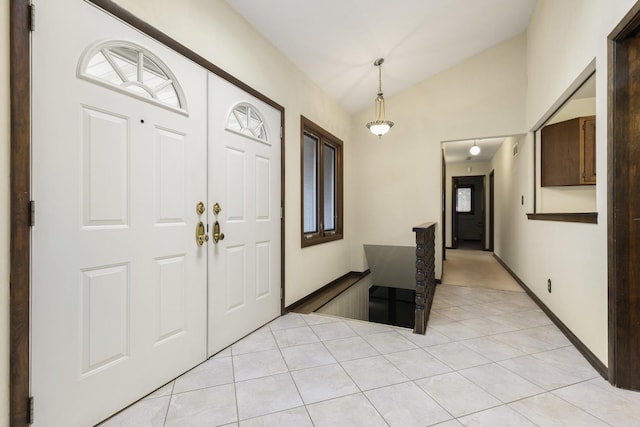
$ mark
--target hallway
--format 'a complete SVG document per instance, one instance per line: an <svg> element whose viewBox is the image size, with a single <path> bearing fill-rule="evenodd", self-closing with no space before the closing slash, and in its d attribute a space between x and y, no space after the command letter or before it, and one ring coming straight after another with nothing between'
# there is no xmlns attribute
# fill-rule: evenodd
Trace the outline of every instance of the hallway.
<svg viewBox="0 0 640 427"><path fill-rule="evenodd" d="M106 422L103 427L126 426L386 426L539 426L558 425L583 426L635 426L640 416L640 394L613 388L601 378L525 293L465 286L438 285L426 336L416 335L408 329L313 314L305 315L290 313L270 323Z"/></svg>
<svg viewBox="0 0 640 427"><path fill-rule="evenodd" d="M521 292L525 292L506 270L500 265L491 252L477 250L455 249L447 249L446 254L446 259L443 264L443 275L442 284L474 287Z"/></svg>

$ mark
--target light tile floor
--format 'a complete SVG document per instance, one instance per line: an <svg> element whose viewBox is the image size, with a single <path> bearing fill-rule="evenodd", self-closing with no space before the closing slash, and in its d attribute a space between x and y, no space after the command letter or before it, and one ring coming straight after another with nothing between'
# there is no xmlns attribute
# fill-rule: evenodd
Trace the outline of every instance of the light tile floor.
<svg viewBox="0 0 640 427"><path fill-rule="evenodd" d="M195 368L104 423L102 427L125 426L379 426L561 426L640 426L640 393L617 390L602 379L525 293L468 287L441 285L437 288L427 335L416 335L407 329L319 315L286 314Z"/></svg>

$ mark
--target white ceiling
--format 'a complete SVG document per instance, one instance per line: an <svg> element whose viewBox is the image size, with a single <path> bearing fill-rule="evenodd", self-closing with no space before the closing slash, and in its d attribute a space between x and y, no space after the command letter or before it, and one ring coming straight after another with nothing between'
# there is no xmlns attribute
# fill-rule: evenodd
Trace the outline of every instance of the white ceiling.
<svg viewBox="0 0 640 427"><path fill-rule="evenodd" d="M384 95L389 97L524 31L528 24L537 0L289 0L226 0L229 4L349 113L355 113L372 106L378 86L378 73L372 61L383 56L382 83ZM393 110L390 104L386 111Z"/></svg>
<svg viewBox="0 0 640 427"><path fill-rule="evenodd" d="M505 138L502 137L498 138L488 138L472 140L468 140L452 141L443 143L445 162L448 164L452 163L477 162L487 162L491 160L503 143ZM481 152L476 156L472 156L468 150L474 145L474 141L481 148Z"/></svg>

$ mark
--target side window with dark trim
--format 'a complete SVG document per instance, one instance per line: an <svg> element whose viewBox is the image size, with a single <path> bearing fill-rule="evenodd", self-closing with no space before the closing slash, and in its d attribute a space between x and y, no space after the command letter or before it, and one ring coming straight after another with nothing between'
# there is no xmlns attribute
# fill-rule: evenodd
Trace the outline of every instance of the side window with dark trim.
<svg viewBox="0 0 640 427"><path fill-rule="evenodd" d="M343 238L343 216L342 141L306 118L301 116L301 179L302 195L301 218L301 246L305 247Z"/></svg>

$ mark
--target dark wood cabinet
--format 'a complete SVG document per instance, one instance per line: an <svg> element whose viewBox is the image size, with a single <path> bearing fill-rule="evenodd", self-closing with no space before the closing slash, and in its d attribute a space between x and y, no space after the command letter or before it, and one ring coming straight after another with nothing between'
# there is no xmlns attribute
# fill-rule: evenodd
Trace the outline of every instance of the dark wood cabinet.
<svg viewBox="0 0 640 427"><path fill-rule="evenodd" d="M543 127L541 131L541 186L564 186L591 185L596 183L595 116L587 116L572 119Z"/></svg>

